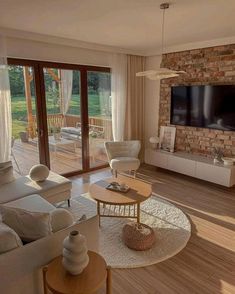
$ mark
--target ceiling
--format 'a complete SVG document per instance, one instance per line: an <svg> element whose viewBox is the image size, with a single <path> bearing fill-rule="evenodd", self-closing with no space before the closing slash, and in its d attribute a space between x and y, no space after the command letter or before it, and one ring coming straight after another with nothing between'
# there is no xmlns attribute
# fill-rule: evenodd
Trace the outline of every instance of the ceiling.
<svg viewBox="0 0 235 294"><path fill-rule="evenodd" d="M28 0L0 0L0 27L20 30L28 32L42 34L88 42L147 53L157 51L161 45L161 33L162 11L158 8L162 1L156 0L40 0L36 1ZM172 0L170 7L166 12L165 41L167 46L172 46L190 43L231 37L235 36L235 0Z"/></svg>

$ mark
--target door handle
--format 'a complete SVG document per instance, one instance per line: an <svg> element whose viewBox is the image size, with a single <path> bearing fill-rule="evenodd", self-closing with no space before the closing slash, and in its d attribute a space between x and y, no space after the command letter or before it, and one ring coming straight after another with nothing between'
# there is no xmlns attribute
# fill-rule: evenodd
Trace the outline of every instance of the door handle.
<svg viewBox="0 0 235 294"><path fill-rule="evenodd" d="M39 131L39 136L42 137L43 137L43 130L41 128Z"/></svg>

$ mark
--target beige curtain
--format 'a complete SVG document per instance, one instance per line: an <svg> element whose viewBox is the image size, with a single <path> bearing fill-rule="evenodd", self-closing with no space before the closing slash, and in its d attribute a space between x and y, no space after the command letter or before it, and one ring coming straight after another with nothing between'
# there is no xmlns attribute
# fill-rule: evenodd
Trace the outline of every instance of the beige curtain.
<svg viewBox="0 0 235 294"><path fill-rule="evenodd" d="M125 129L125 140L140 140L142 148L140 154L140 159L143 160L144 154L144 94L144 77L136 77L136 73L139 72L144 71L145 63L145 58L141 56L128 55L127 58L127 101L126 106Z"/></svg>

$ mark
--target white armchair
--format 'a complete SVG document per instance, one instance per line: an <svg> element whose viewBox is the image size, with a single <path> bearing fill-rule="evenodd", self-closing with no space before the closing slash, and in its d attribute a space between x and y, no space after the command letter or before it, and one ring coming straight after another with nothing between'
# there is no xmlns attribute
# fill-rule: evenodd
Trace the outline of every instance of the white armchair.
<svg viewBox="0 0 235 294"><path fill-rule="evenodd" d="M120 171L134 171L134 178L136 175L136 170L139 168L140 164L140 160L138 159L138 155L140 151L141 145L140 141L136 140L131 140L133 141L110 142L105 142L105 147L108 158L109 164L116 177L117 177L117 172Z"/></svg>

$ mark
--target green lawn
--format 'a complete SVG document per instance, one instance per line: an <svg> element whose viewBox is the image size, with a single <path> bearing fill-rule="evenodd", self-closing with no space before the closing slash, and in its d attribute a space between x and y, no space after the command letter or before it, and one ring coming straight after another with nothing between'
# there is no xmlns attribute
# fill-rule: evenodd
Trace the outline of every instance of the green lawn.
<svg viewBox="0 0 235 294"><path fill-rule="evenodd" d="M27 116L26 101L24 96L13 96L11 100L12 114L12 134L15 138L19 138L19 132L26 130L27 124ZM89 94L88 106L89 112L89 116L93 116L110 115L110 107L108 106L109 100L108 102L109 97L103 97L96 94ZM80 95L72 95L72 100L71 98L68 114L80 115ZM53 103L53 99L47 99L47 114L55 114L60 112L59 107ZM35 97L32 97L32 103L33 113L35 116Z"/></svg>

